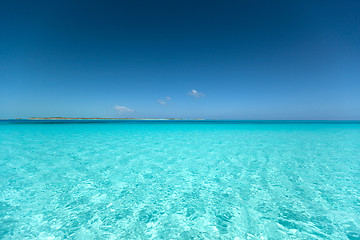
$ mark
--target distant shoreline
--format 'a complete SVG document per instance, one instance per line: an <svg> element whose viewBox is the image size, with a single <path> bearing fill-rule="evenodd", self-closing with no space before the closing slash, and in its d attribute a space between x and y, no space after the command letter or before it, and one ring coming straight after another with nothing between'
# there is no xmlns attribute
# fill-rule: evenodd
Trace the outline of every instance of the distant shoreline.
<svg viewBox="0 0 360 240"><path fill-rule="evenodd" d="M14 120L189 120L189 119L175 118L77 118L59 117L33 117L29 118L17 118ZM191 119L192 120L206 120L204 119Z"/></svg>

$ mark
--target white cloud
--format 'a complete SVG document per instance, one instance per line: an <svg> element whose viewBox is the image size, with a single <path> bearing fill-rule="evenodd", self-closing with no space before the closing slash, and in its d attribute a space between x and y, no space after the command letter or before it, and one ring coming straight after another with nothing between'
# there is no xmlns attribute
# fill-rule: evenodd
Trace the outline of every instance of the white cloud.
<svg viewBox="0 0 360 240"><path fill-rule="evenodd" d="M126 108L128 107L116 105L114 108L115 110L116 111L120 114L130 112L134 112L134 110L132 109Z"/></svg>
<svg viewBox="0 0 360 240"><path fill-rule="evenodd" d="M166 105L168 101L169 102L171 99L171 97L167 97L169 96L165 97L165 99L160 99L159 98L158 103L162 105Z"/></svg>
<svg viewBox="0 0 360 240"><path fill-rule="evenodd" d="M196 91L198 90L193 89L189 92L187 93L192 96L200 98L198 97L204 97L205 95L201 92Z"/></svg>
<svg viewBox="0 0 360 240"><path fill-rule="evenodd" d="M167 102L161 99L157 101L159 102L158 103L162 104L160 105L165 105L166 103Z"/></svg>

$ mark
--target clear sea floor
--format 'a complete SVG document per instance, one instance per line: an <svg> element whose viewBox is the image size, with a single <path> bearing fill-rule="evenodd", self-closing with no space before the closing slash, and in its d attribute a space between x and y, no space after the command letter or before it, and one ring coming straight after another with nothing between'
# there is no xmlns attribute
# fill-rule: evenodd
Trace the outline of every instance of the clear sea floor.
<svg viewBox="0 0 360 240"><path fill-rule="evenodd" d="M279 123L275 124L230 122L148 122L40 124L0 123L0 239L227 239L360 239L360 123Z"/></svg>

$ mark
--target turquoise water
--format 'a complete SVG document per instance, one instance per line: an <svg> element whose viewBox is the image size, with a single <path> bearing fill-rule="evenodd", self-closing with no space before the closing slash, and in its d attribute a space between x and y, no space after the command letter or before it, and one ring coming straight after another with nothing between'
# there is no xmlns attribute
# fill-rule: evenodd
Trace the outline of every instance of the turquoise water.
<svg viewBox="0 0 360 240"><path fill-rule="evenodd" d="M360 124L295 123L277 124L230 122L168 123L150 122L39 124L25 124L5 122L0 123L0 238L7 239L259 239L360 239Z"/></svg>

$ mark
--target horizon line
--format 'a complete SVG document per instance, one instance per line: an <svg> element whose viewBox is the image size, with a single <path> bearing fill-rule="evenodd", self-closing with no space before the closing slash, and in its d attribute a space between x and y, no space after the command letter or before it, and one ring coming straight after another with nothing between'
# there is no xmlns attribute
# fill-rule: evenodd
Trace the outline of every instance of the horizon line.
<svg viewBox="0 0 360 240"><path fill-rule="evenodd" d="M99 117L31 117L29 118L0 118L0 120L4 121L9 120L28 120L32 121L55 120L109 120L141 120L145 121L150 120L156 120L179 121L360 121L360 119L227 119L205 118L173 118L175 117L167 118L121 118Z"/></svg>

